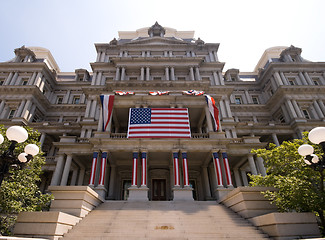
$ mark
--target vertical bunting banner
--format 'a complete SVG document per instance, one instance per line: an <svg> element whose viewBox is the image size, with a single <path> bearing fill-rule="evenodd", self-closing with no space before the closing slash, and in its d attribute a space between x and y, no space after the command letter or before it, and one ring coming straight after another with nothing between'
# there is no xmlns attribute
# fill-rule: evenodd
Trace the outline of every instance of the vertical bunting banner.
<svg viewBox="0 0 325 240"><path fill-rule="evenodd" d="M211 96L207 95L205 95L206 100L208 105L209 110L213 118L215 125L215 129L216 127L215 131L218 131L219 129L219 111L217 107L216 106L215 101Z"/></svg>
<svg viewBox="0 0 325 240"><path fill-rule="evenodd" d="M114 95L101 95L100 97L102 105L102 109L103 123L102 131L104 132L108 130L108 125L110 121L113 109L114 99Z"/></svg>
<svg viewBox="0 0 325 240"><path fill-rule="evenodd" d="M94 185L95 181L95 177L96 173L97 165L98 152L93 152L93 158L92 163L91 174L90 178L89 185Z"/></svg>

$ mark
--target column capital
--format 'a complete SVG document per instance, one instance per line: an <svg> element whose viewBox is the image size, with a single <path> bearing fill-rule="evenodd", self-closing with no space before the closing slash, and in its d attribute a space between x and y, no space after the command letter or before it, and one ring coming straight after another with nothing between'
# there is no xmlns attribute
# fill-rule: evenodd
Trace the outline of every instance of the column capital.
<svg viewBox="0 0 325 240"><path fill-rule="evenodd" d="M178 149L174 149L173 148L172 153L179 153L180 150Z"/></svg>
<svg viewBox="0 0 325 240"><path fill-rule="evenodd" d="M142 148L140 150L141 153L148 153L148 149Z"/></svg>
<svg viewBox="0 0 325 240"><path fill-rule="evenodd" d="M211 151L211 153L218 153L220 150L216 148L213 148Z"/></svg>

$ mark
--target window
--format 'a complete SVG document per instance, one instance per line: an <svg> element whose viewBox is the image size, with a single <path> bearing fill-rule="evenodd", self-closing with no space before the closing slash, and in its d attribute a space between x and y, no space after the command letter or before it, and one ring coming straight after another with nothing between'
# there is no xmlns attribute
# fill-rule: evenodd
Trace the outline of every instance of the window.
<svg viewBox="0 0 325 240"><path fill-rule="evenodd" d="M285 117L284 119L283 115L280 115L278 118L279 122L281 123L285 123Z"/></svg>
<svg viewBox="0 0 325 240"><path fill-rule="evenodd" d="M236 81L236 78L235 77L231 77L231 81Z"/></svg>
<svg viewBox="0 0 325 240"><path fill-rule="evenodd" d="M0 80L0 86L4 84L4 80Z"/></svg>
<svg viewBox="0 0 325 240"><path fill-rule="evenodd" d="M73 104L79 104L80 102L80 97L74 97L73 100Z"/></svg>
<svg viewBox="0 0 325 240"><path fill-rule="evenodd" d="M309 113L307 109L303 109L302 111L306 119L310 119L310 117Z"/></svg>
<svg viewBox="0 0 325 240"><path fill-rule="evenodd" d="M258 96L252 96L253 105L254 104L259 104Z"/></svg>
<svg viewBox="0 0 325 240"><path fill-rule="evenodd" d="M313 79L314 86L315 85L319 85L319 84L318 80Z"/></svg>
<svg viewBox="0 0 325 240"><path fill-rule="evenodd" d="M288 79L290 80L288 80L290 85L295 85L295 84L294 80Z"/></svg>
<svg viewBox="0 0 325 240"><path fill-rule="evenodd" d="M63 102L63 96L58 96L57 99L56 104L62 104Z"/></svg>
<svg viewBox="0 0 325 240"><path fill-rule="evenodd" d="M25 85L23 86L27 85L28 81L28 80L29 79L25 78L23 79L22 80L22 85Z"/></svg>
<svg viewBox="0 0 325 240"><path fill-rule="evenodd" d="M235 99L235 104L242 104L242 100L240 96L236 96Z"/></svg>
<svg viewBox="0 0 325 240"><path fill-rule="evenodd" d="M15 109L11 109L8 116L8 119L12 119L14 116L16 110Z"/></svg>

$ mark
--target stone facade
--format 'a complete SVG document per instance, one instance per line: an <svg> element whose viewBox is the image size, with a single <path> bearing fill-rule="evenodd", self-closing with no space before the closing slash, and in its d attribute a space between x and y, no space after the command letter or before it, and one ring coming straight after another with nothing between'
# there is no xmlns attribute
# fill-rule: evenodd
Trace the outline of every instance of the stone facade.
<svg viewBox="0 0 325 240"><path fill-rule="evenodd" d="M305 61L301 56L301 49L294 47L278 47L267 49L259 61L253 73L241 72L237 69L224 70L225 63L218 59L219 43L206 43L200 39L194 40L194 31L180 31L170 28L165 28L156 23L152 27L139 29L133 32L119 32L119 38L103 44L96 44L97 60L91 63L92 72L77 68L74 73L61 72L51 53L46 49L38 47L22 47L15 50L15 59L0 63L0 123L6 125L27 125L41 132L42 149L46 154L46 162L41 189L46 192L49 186L90 186L104 198L114 200L126 200L130 191L135 199L154 200L173 200L176 193L176 199L201 200L217 199L236 186L248 186L247 173L266 175L262 159L250 154L251 149L265 147L270 141L278 145L283 141L301 137L302 133L317 126L324 126L325 106L325 63ZM191 131L191 139L172 138L127 139L129 109L134 107L167 108L188 108ZM106 132L102 132L100 94L114 94L118 91L132 91L133 95L115 95L112 118ZM194 90L204 92L214 98L219 109L220 129L216 131L204 96L183 95L181 91ZM137 184L131 188L134 158L132 153L146 153L145 159L137 159ZM150 96L149 91L169 91L168 95ZM182 156L186 156L187 164L183 165ZM141 187L143 175L147 179ZM176 166L174 154L178 157ZM89 182L92 172L94 178ZM141 162L147 165L141 168ZM174 175L178 172L178 180Z"/></svg>

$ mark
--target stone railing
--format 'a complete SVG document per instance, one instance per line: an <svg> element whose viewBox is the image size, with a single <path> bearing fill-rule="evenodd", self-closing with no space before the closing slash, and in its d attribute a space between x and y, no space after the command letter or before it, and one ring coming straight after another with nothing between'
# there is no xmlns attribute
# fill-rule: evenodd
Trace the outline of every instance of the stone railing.
<svg viewBox="0 0 325 240"><path fill-rule="evenodd" d="M207 133L192 133L191 136L191 138L195 139L208 138L209 138L209 134Z"/></svg>
<svg viewBox="0 0 325 240"><path fill-rule="evenodd" d="M77 142L81 143L84 142L88 143L89 142L89 138L79 138L78 137Z"/></svg>
<svg viewBox="0 0 325 240"><path fill-rule="evenodd" d="M127 138L127 133L111 133L110 136L111 138L118 139Z"/></svg>

